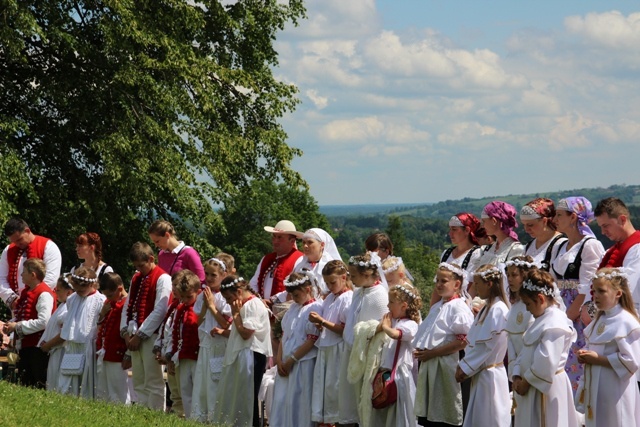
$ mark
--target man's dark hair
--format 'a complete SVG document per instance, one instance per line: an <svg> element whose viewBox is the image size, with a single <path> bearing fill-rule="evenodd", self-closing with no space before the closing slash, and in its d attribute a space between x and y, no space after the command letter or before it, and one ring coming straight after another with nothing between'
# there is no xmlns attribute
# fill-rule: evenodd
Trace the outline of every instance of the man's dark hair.
<svg viewBox="0 0 640 427"><path fill-rule="evenodd" d="M17 232L23 233L29 227L27 223L22 219L17 217L13 217L6 222L4 226L4 233L7 237Z"/></svg>

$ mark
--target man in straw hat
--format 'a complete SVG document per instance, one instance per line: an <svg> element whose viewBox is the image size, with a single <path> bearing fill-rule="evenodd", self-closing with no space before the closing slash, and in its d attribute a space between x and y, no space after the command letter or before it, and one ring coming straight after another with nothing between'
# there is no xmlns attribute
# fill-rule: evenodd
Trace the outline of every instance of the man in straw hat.
<svg viewBox="0 0 640 427"><path fill-rule="evenodd" d="M281 220L274 227L268 226L263 227L266 231L272 234L272 240L273 252L264 256L259 264L253 277L250 282L250 286L265 300L270 301L271 297L285 290L284 285L284 280L292 271L296 264L300 261L303 254L297 249L296 240L296 227L291 221L285 220Z"/></svg>

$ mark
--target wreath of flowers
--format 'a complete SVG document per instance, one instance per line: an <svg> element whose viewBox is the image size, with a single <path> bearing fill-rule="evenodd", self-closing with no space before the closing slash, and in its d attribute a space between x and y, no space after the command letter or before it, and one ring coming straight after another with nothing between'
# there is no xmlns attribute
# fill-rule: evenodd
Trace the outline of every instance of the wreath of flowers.
<svg viewBox="0 0 640 427"><path fill-rule="evenodd" d="M223 284L221 285L221 289L227 289L235 287L238 283L243 282L246 280L242 277L238 277L231 282L227 284Z"/></svg>
<svg viewBox="0 0 640 427"><path fill-rule="evenodd" d="M542 294L546 296L554 297L555 295L555 290L552 288L550 288L542 286L535 285L529 280L525 280L522 285L523 289L533 292Z"/></svg>

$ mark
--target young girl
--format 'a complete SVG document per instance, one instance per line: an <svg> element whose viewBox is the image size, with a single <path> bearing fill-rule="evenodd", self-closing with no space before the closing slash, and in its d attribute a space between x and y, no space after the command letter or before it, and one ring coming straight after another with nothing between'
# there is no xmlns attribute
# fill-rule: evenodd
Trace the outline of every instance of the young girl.
<svg viewBox="0 0 640 427"><path fill-rule="evenodd" d="M199 295L194 306L194 312L198 314L198 331L200 346L194 379L193 392L193 403L191 413L191 418L204 422L211 422L213 418L215 407L216 392L222 371L222 364L228 339L224 334L231 322L231 309L222 296L220 290L221 282L233 266L219 258L220 254L214 258L207 260L204 264L206 287Z"/></svg>
<svg viewBox="0 0 640 427"><path fill-rule="evenodd" d="M620 269L604 268L598 271L592 282L593 299L598 310L596 317L584 330L586 345L583 349L578 351L578 361L585 364L585 371L580 383L576 397L576 408L585 415L585 426L609 426L640 425L640 397L635 375L640 364L640 326L626 276Z"/></svg>
<svg viewBox="0 0 640 427"><path fill-rule="evenodd" d="M218 388L214 418L215 423L232 425L236 426L259 425L258 403L257 396L266 365L267 357L272 356L270 330L269 313L261 299L256 297L250 290L249 283L242 278L234 275L229 275L222 280L221 289L224 298L231 307L232 317L231 330L225 353L222 376Z"/></svg>
<svg viewBox="0 0 640 427"><path fill-rule="evenodd" d="M68 297L74 292L69 280L69 275L59 277L54 291L58 302L58 306L48 322L43 335L39 343L39 345L42 351L49 353L49 358L47 372L47 390L58 391L59 373L60 363L64 353L64 341L60 338L60 334L67 315L67 309L66 302Z"/></svg>
<svg viewBox="0 0 640 427"><path fill-rule="evenodd" d="M387 281L389 288L396 285L407 283L411 284L411 282L407 276L407 271L405 266L401 257L390 256L382 262L382 266L386 281Z"/></svg>
<svg viewBox="0 0 640 427"><path fill-rule="evenodd" d="M515 412L515 427L540 427L553 425L571 427L578 427L577 413L570 404L573 399L570 381L564 369L569 349L576 336L572 323L554 301L555 289L551 275L545 271L534 269L526 274L519 292L522 301L535 320L523 335L523 347L513 366L512 375L514 393L520 396Z"/></svg>
<svg viewBox="0 0 640 427"><path fill-rule="evenodd" d="M97 332L97 320L105 300L105 296L97 291L98 286L95 272L85 267L79 267L71 276L69 280L75 291L67 300L67 317L62 329L60 336L65 342L65 354L82 354L84 361L83 372L79 375L69 375L61 372L59 380L59 390L63 393L72 394L91 399L95 397L95 379L96 375L95 354L95 343ZM62 362L64 366L64 356Z"/></svg>
<svg viewBox="0 0 640 427"><path fill-rule="evenodd" d="M383 348L381 358L380 368L392 371L395 363L395 374L394 379L397 389L397 399L395 403L383 409L374 409L372 413L371 425L391 427L400 426L417 426L414 410L414 398L416 389L412 372L413 364L413 351L412 342L418 329L418 325L422 303L418 290L409 284L402 284L391 287L389 291L389 312L384 315L378 326L377 332L383 331L391 340Z"/></svg>
<svg viewBox="0 0 640 427"><path fill-rule="evenodd" d="M460 426L463 421L463 406L461 386L455 380L455 373L459 360L459 353L466 345L466 336L473 322L473 313L460 294L465 271L455 264L440 263L436 275L435 291L439 299L431 308L427 317L420 325L413 343L415 349L414 356L420 362L415 404L415 411L420 425L425 426L455 425Z"/></svg>
<svg viewBox="0 0 640 427"><path fill-rule="evenodd" d="M525 275L530 271L538 269L533 263L533 259L529 256L519 256L514 258L506 263L506 270L509 287L511 307L507 318L506 331L508 334L508 367L507 371L509 379L513 382L513 367L515 362L523 347L523 334L533 322L534 320L531 314L527 309L520 297L520 291ZM519 396L514 393L514 405L518 405Z"/></svg>
<svg viewBox="0 0 640 427"><path fill-rule="evenodd" d="M320 335L315 344L318 348L314 373L311 412L313 421L327 425L332 425L339 421L339 370L341 357L345 346L342 335L346 319L346 314L351 304L353 293L345 264L340 259L327 262L322 271L324 281L330 292L324 300L321 309L310 313L308 319L320 328Z"/></svg>
<svg viewBox="0 0 640 427"><path fill-rule="evenodd" d="M126 404L130 403L130 397L128 385L128 370L131 366L131 359L127 352L126 343L120 335L120 321L125 300L127 295L122 279L118 274L110 272L102 275L99 279L100 290L106 298L99 317L99 326L96 346L98 358L97 363L96 398L104 400Z"/></svg>
<svg viewBox="0 0 640 427"><path fill-rule="evenodd" d="M463 382L467 377L472 377L471 392L463 427L482 427L488 425L500 427L509 427L511 420L510 411L508 381L503 362L507 347L507 335L505 330L508 306L503 287L503 274L498 268L491 265L482 265L474 275L474 282L478 296L487 301L475 320L467 336L468 345L465 350L465 356L460 362L456 371L455 377L458 382Z"/></svg>
<svg viewBox="0 0 640 427"><path fill-rule="evenodd" d="M283 318L282 323L283 334L276 357L276 361L278 374L275 379L273 405L272 404L270 424L279 426L300 427L313 425L311 418L312 391L310 385L312 384L317 350L315 343L318 338L319 332L315 325L309 319L310 313L319 311L323 304L314 298L316 291L315 280L311 274L292 273L285 281L285 286L293 302Z"/></svg>
<svg viewBox="0 0 640 427"><path fill-rule="evenodd" d="M185 417L189 418L191 414L191 407L194 377L199 348L198 329L198 315L193 308L200 289L200 279L191 270L181 270L173 276L172 283L178 294L181 302L176 309L172 324L170 351L165 356L169 373L174 373L180 392Z"/></svg>
<svg viewBox="0 0 640 427"><path fill-rule="evenodd" d="M359 423L358 404L361 396L362 382L351 384L346 380L348 375L349 361L355 336L354 331L356 324L371 320L379 320L388 310L388 292L381 284L379 273L380 264L376 255L373 259L369 252L359 256L350 257L348 270L353 284L356 288L353 294L352 303L348 309L343 335L345 346L340 362L339 414L341 425Z"/></svg>

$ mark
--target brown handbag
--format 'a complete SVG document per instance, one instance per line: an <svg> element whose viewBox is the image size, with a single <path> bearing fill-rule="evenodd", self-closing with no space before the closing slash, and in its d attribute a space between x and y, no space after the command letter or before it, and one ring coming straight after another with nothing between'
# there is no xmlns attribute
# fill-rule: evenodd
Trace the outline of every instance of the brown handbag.
<svg viewBox="0 0 640 427"><path fill-rule="evenodd" d="M394 359L392 370L384 369L379 369L374 378L372 384L373 391L372 394L372 407L376 409L382 409L395 404L397 397L397 388L395 382L395 376L396 368L401 342L401 335L397 341L396 349Z"/></svg>

